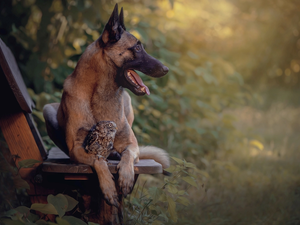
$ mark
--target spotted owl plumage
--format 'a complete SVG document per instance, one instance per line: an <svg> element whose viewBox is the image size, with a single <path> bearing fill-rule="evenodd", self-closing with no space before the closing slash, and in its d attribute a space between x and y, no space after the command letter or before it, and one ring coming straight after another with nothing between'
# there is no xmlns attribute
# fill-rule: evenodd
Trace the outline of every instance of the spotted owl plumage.
<svg viewBox="0 0 300 225"><path fill-rule="evenodd" d="M107 158L113 149L113 146L115 135L117 131L117 127L115 123L111 121L101 121L92 127L92 128L89 132L84 142L84 147L87 153L96 155L99 158L103 157L104 159L108 159Z"/></svg>

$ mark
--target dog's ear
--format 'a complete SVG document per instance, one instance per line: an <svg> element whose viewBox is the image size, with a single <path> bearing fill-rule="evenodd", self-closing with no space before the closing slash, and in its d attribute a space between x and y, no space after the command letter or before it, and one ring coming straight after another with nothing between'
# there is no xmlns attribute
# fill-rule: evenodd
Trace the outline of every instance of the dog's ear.
<svg viewBox="0 0 300 225"><path fill-rule="evenodd" d="M122 6L119 17L119 22L121 26L125 31L126 29L126 28L124 24L124 19L123 8Z"/></svg>
<svg viewBox="0 0 300 225"><path fill-rule="evenodd" d="M120 25L118 13L118 4L116 4L112 13L109 20L105 26L104 30L101 37L104 44L106 44L109 42L116 42L120 39L123 32L123 29L121 25Z"/></svg>

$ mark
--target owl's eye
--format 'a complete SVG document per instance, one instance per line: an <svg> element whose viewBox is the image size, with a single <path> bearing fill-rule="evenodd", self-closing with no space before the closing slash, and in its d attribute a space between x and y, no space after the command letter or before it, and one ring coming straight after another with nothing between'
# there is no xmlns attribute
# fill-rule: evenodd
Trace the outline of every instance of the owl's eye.
<svg viewBox="0 0 300 225"><path fill-rule="evenodd" d="M139 52L141 49L141 44L140 46L139 44L135 46L135 51Z"/></svg>
<svg viewBox="0 0 300 225"><path fill-rule="evenodd" d="M109 127L112 127L112 124L108 124Z"/></svg>

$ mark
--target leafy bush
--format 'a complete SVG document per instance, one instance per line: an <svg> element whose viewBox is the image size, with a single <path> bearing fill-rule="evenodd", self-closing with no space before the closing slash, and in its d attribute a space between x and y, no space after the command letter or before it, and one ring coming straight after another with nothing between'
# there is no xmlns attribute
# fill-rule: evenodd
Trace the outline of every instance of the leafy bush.
<svg viewBox="0 0 300 225"><path fill-rule="evenodd" d="M126 28L143 42L148 52L160 60L170 68L169 74L161 79L153 79L141 74L145 84L150 88L151 93L150 97L142 97L132 96L135 113L135 120L133 128L140 144L153 144L167 149L173 154L183 155L184 157L197 156L215 150L226 148L225 140L233 131L233 118L223 113L225 109L242 104L248 98L243 91L243 78L235 71L233 66L223 59L210 53L208 49L209 42L200 31L207 26L207 22L192 16L185 16L185 11L193 12L190 6L177 1L137 1L133 2L129 1L119 4L124 8ZM1 2L0 26L3 40L13 51L28 87L37 106L35 114L41 132L50 148L51 144L46 134L41 113L43 105L49 102L58 101L64 79L72 72L80 55L89 44L98 38L112 10L114 3L92 0L69 1L65 0L41 1L22 0L9 2L5 0ZM189 1L197 8L205 11L210 2L206 1L199 3L195 1ZM6 18L10 18L9 22L4 22ZM220 23L220 19L214 22Z"/></svg>
<svg viewBox="0 0 300 225"><path fill-rule="evenodd" d="M185 161L174 157L172 157L174 161L176 161L177 165L173 165L166 170L172 173L172 176L164 178L164 184L160 187L155 187L145 188L145 184L142 186L137 185L131 194L129 199L125 199L124 216L125 224L132 224L137 225L151 224L155 225L164 224L169 221L177 222L178 218L179 205L187 206L191 203L188 198L187 187L190 186L198 187L196 180L196 174L197 170L194 164Z"/></svg>
<svg viewBox="0 0 300 225"><path fill-rule="evenodd" d="M20 206L16 208L3 213L0 216L0 222L4 224L19 225L23 224L30 225L28 224L47 225L55 224L64 225L86 225L86 223L79 219L75 217L71 216L65 216L65 213L72 210L79 202L67 195L59 194L55 196L51 195L48 195L47 200L48 204L36 203L32 204L30 208L24 206ZM31 210L37 211L45 215L49 214L58 215L56 218L56 223L51 222L40 219L40 217L35 214L31 213Z"/></svg>

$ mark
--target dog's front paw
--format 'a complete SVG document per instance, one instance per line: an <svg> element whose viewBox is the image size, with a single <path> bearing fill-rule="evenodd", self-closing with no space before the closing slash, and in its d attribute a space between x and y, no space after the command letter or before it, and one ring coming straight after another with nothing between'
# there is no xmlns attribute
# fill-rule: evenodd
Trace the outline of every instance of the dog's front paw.
<svg viewBox="0 0 300 225"><path fill-rule="evenodd" d="M100 184L100 187L101 189L105 200L108 204L113 205L118 208L119 206L119 202L118 195L116 190L114 181L111 179L104 183L106 184Z"/></svg>
<svg viewBox="0 0 300 225"><path fill-rule="evenodd" d="M118 195L116 189L115 182L113 178L113 176L110 172L107 165L107 162L102 158L98 159L98 157L95 161L94 167L97 173L99 181L101 191L102 191L104 198L108 204L113 205L117 207L119 207L119 202Z"/></svg>
<svg viewBox="0 0 300 225"><path fill-rule="evenodd" d="M134 170L133 165L132 165L122 162L122 160L121 160L117 167L119 171L119 180L118 180L120 188L121 189L124 196L125 197L129 194L131 193L133 187L134 181Z"/></svg>
<svg viewBox="0 0 300 225"><path fill-rule="evenodd" d="M110 205L112 205L118 208L119 208L119 204L117 192L110 192L106 191L108 192L103 192L104 198L106 202Z"/></svg>

